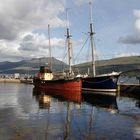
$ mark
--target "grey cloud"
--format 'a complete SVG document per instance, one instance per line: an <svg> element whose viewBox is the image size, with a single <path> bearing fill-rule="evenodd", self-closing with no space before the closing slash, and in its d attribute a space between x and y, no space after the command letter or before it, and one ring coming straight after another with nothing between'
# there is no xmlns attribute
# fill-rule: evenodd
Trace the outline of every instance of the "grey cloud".
<svg viewBox="0 0 140 140"><path fill-rule="evenodd" d="M23 58L27 58L23 55L22 57L19 53L13 52L9 53L5 53L5 52L1 50L0 53L0 57L1 57L0 61L2 62L3 61L13 61L22 60Z"/></svg>
<svg viewBox="0 0 140 140"><path fill-rule="evenodd" d="M64 8L65 0L59 0L61 1L53 0L8 0L4 1L4 0L0 2L0 39L12 40L16 39L19 33L28 31L32 31L36 29L47 28L48 23L52 23L53 25L52 24L53 27L64 26L66 22L59 18L59 14L64 11Z"/></svg>
<svg viewBox="0 0 140 140"><path fill-rule="evenodd" d="M0 21L0 39L12 40L15 39L15 38L17 34L17 32L15 28L14 27L10 27L10 24L9 26L5 24Z"/></svg>
<svg viewBox="0 0 140 140"><path fill-rule="evenodd" d="M26 51L30 51L34 52L35 51L39 51L39 46L32 44L34 43L29 42L28 43L24 43L20 44L20 46L19 50Z"/></svg>
<svg viewBox="0 0 140 140"><path fill-rule="evenodd" d="M33 40L33 36L31 35L27 35L23 38L23 41L27 42L25 41L29 41Z"/></svg>
<svg viewBox="0 0 140 140"><path fill-rule="evenodd" d="M26 52L24 51L28 52L27 51L32 53L33 51L35 53L41 51L41 49L48 48L45 46L48 46L47 42L48 43L46 40L47 40L45 36L41 35L43 36L39 36L38 34L30 34L32 33L25 35L20 42L20 47L18 49L19 51L23 51Z"/></svg>
<svg viewBox="0 0 140 140"><path fill-rule="evenodd" d="M134 10L133 12L134 18L135 16L134 29L135 29L132 33L127 35L123 37L120 37L118 41L119 43L126 44L140 44L140 10Z"/></svg>
<svg viewBox="0 0 140 140"><path fill-rule="evenodd" d="M124 37L120 37L118 41L119 43L126 44L140 44L140 35L136 34L132 35L129 35Z"/></svg>

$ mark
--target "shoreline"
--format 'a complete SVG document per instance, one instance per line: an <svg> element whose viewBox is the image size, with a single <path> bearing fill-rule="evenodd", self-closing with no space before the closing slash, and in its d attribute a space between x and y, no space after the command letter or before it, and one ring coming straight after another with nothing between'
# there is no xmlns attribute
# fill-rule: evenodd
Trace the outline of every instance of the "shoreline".
<svg viewBox="0 0 140 140"><path fill-rule="evenodd" d="M4 78L0 78L0 83L20 83L20 79L10 79Z"/></svg>
<svg viewBox="0 0 140 140"><path fill-rule="evenodd" d="M16 79L12 78L14 79L1 78L0 79L0 83L27 83L28 84L32 82L32 80L28 80L24 79L26 80L20 79Z"/></svg>

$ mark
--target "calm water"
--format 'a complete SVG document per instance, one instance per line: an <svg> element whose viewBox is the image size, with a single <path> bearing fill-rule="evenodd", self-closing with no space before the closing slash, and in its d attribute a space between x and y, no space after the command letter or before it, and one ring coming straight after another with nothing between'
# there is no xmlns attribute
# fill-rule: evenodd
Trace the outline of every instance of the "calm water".
<svg viewBox="0 0 140 140"><path fill-rule="evenodd" d="M20 84L2 84L1 82L0 87L0 140L64 140L62 139L71 140L129 140L140 139L140 99L127 97L118 97L100 96L90 96L85 95L73 97L71 96L60 97L59 93L55 94L53 91L53 96L48 95L43 91L34 90L32 85Z"/></svg>

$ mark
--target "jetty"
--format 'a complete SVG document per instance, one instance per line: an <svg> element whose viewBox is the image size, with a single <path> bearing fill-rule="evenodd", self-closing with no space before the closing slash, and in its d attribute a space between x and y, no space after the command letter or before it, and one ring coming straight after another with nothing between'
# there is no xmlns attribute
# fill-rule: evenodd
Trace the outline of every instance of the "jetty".
<svg viewBox="0 0 140 140"><path fill-rule="evenodd" d="M121 92L127 93L130 92L136 93L140 92L140 84L121 84L119 85L118 86L118 90Z"/></svg>
<svg viewBox="0 0 140 140"><path fill-rule="evenodd" d="M124 94L127 93L132 93L133 91L133 94L136 93L138 94L140 91L140 69L134 69L136 70L131 70L121 73L121 75L118 82L118 91Z"/></svg>

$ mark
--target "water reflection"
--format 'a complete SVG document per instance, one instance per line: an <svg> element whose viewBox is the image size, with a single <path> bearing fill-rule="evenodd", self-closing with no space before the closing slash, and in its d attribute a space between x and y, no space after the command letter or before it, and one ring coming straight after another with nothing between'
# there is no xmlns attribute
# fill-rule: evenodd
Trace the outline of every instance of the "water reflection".
<svg viewBox="0 0 140 140"><path fill-rule="evenodd" d="M116 98L117 98L116 96L102 95L95 94L95 95L88 93L90 94L83 94L82 97L83 101L85 101L93 106L105 108L107 110L113 113L117 113L118 111L117 101Z"/></svg>
<svg viewBox="0 0 140 140"><path fill-rule="evenodd" d="M71 112L73 109L74 108L73 105L75 105L76 109L77 107L80 108L81 98L81 92L77 91L73 92L69 91L59 91L53 90L49 91L33 88L33 96L35 96L37 101L39 102L39 107L42 109L46 108L49 109L51 105L51 101L54 99L58 99L60 102L63 101L65 102L66 106L66 114L65 121L63 123L65 124L64 129L63 139L65 140L70 139L70 131L71 115L72 117ZM74 104L71 103L72 101Z"/></svg>
<svg viewBox="0 0 140 140"><path fill-rule="evenodd" d="M71 102L79 103L79 109L82 110L81 104L82 106L83 102L85 102L91 106L88 110L88 117L84 116L86 117L86 129L83 136L83 139L98 139L97 135L99 131L95 129L98 125L97 126L94 124L98 122L96 117L98 110L98 108L102 108L111 113L112 114L117 113L125 115L133 115L134 123L133 127L132 125L133 134L133 136L131 130L126 130L129 132L126 134L128 139L133 139L131 138L139 139L140 137L140 119L139 112L140 102L138 94L130 93L128 94L120 93L120 97L104 95L97 94L79 93L73 93L71 97L71 93L66 92L64 93L57 91L48 93L44 91L34 89L33 95L36 96L37 99L39 103L40 108L49 108L52 100L52 98L58 99L60 101L66 101L66 107L67 107L66 111L65 126L63 139L65 140L68 139L72 139L71 132L74 128L71 126L72 121L76 118L72 117L73 114L71 106L72 106ZM130 123L127 119L129 118L121 118L121 116L118 122L118 123L121 122L125 124L126 125L125 127L120 125L116 127L118 127L121 131L122 128L125 129L131 124ZM105 119L106 122L110 121L106 118L107 115L106 113L104 117ZM127 125L123 122L127 122L129 125ZM100 131L99 135L103 133L101 132ZM102 129L98 128L98 129L102 131ZM102 120L99 116L100 120ZM100 123L100 127L102 126ZM110 127L112 126L107 126ZM122 139L124 138L119 138Z"/></svg>
<svg viewBox="0 0 140 140"><path fill-rule="evenodd" d="M59 91L55 90L49 90L49 91L42 89L33 88L33 95L37 97L37 98L44 99L44 95L46 98L45 97L46 101L48 96L48 98L51 97L56 98L63 101L63 100L66 101L64 100L69 101L80 103L81 101L81 92L79 91L72 91L74 92L68 91L64 91L60 90L62 91L57 90ZM50 100L49 98L48 100Z"/></svg>
<svg viewBox="0 0 140 140"><path fill-rule="evenodd" d="M39 107L42 109L43 108L50 108L54 101L54 99L57 100L63 104L65 104L65 110L66 108L65 116L65 120L61 125L63 124L63 136L62 134L62 130L58 131L57 130L57 135L61 135L61 139L98 139L103 138L107 139L115 137L117 137L120 139L124 139L123 132L124 131L128 132L125 134L126 139L140 138L139 137L140 130L139 122L140 118L136 116L139 114L139 109L133 118L133 125L131 124L129 119L128 116L128 107L131 115L132 115L134 111L135 109L136 111L136 106L132 105L137 101L138 102L139 100L133 100L133 98L120 97L94 94L74 93L55 91L48 92L48 91L41 90L37 89L33 89L33 94L36 98L39 103ZM112 134L108 134L108 130L109 131L113 129L113 131L116 127L119 130L113 132ZM112 116L112 114L122 114L118 115ZM78 133L78 129L81 132L80 134ZM120 115L124 115L127 117L123 117ZM108 111L111 114L107 114ZM49 136L49 132L47 136L48 138ZM130 106L133 106L132 107L130 110ZM89 105L91 106L85 106L87 105L85 104ZM77 129L75 131L75 128L79 128ZM129 129L127 129L131 127L131 129ZM50 130L48 127L48 131ZM131 130L132 129L133 129L132 133ZM102 137L99 136L101 135Z"/></svg>
<svg viewBox="0 0 140 140"><path fill-rule="evenodd" d="M0 84L0 125L0 140L10 140L14 139L25 140L33 139L38 140L52 140L50 139L58 140L56 139L83 140L87 139L90 140L113 139L125 140L123 139L131 140L136 139L140 139L140 113L139 102L140 100L138 94L134 96L129 96L124 92L120 97L110 96L96 95L76 93L63 92L53 91L49 92L36 89L33 89L33 85L17 84Z"/></svg>
<svg viewBox="0 0 140 140"><path fill-rule="evenodd" d="M140 111L140 98L139 93L135 92L130 92L131 91L127 92L121 92L119 95L121 96L117 97L117 102L120 114L125 114L133 116L139 113Z"/></svg>
<svg viewBox="0 0 140 140"><path fill-rule="evenodd" d="M112 113L117 113L118 111L117 103L116 101L116 97L114 96L106 96L108 95L103 96L101 95L83 94L79 92L72 93L59 91L48 91L36 89L34 87L33 92L33 97L34 95L39 103L39 107L42 109L47 108L49 109L53 100L54 99L65 102L66 110L65 123L63 122L65 124L64 128L63 137L64 140L69 139L74 139L72 138L76 137L71 135L77 134L75 130L72 126L73 125L75 125L75 127L78 127L79 131L82 131L79 129L84 129L83 126L85 126L86 126L82 136L81 133L79 137L82 137L85 139L93 139L95 138L95 134L93 130L95 129L93 124L95 123L95 117L98 111L97 107L103 108ZM87 102L86 103L91 105L91 107L85 110L82 107L83 102ZM73 121L78 119L81 123L82 127L77 126L76 126L77 121L73 124ZM74 112L75 108L79 110L75 116L73 110ZM85 112L87 114L83 115L82 114L82 118L81 118L81 114ZM87 124L83 125L85 120ZM94 107L95 105L96 107L96 108ZM83 118L84 115L85 118Z"/></svg>
<svg viewBox="0 0 140 140"><path fill-rule="evenodd" d="M131 88L131 90L127 88L127 89L120 93L120 97L117 98L118 108L119 106L120 114L123 115L128 116L134 119L134 124L132 128L134 137L135 140L139 140L140 138L140 95L139 93L140 89L136 88L135 89Z"/></svg>
<svg viewBox="0 0 140 140"><path fill-rule="evenodd" d="M49 109L50 108L51 100L51 96L47 95L42 91L42 92L39 90L37 90L33 89L33 97L34 95L39 104L39 108L43 108L42 109L44 108Z"/></svg>

